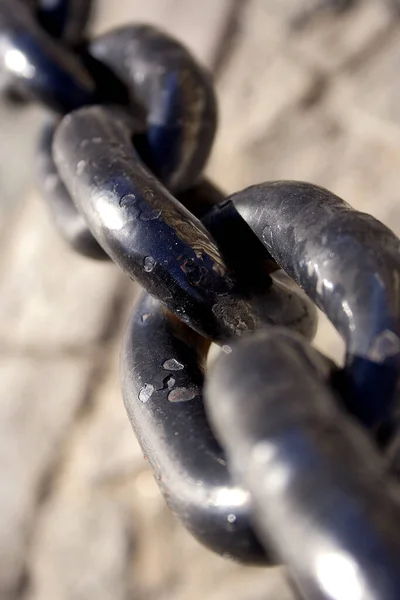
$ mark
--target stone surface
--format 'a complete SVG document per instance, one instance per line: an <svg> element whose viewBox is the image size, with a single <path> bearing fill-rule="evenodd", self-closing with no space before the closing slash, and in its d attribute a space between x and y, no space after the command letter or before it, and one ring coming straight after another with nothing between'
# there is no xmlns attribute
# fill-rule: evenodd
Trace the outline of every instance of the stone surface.
<svg viewBox="0 0 400 600"><path fill-rule="evenodd" d="M220 173L218 180L230 193L258 182L277 179L293 179L310 181L323 185L332 177L332 169L338 171L342 165L335 163L341 147L345 144L345 133L336 119L320 106L309 107L298 104L281 111L269 126L256 128L250 135L241 135L231 144L235 125L229 121L221 119L220 137L215 147L214 161L210 166L210 174L215 180ZM225 97L223 88L221 92L223 110ZM232 92L231 88L226 92L228 96ZM260 91L256 91L260 97Z"/></svg>
<svg viewBox="0 0 400 600"><path fill-rule="evenodd" d="M121 505L116 498L100 493L87 494L83 490L80 494L67 496L64 503L51 502L43 518L38 521L40 532L39 538L32 547L33 555L31 570L30 588L25 597L39 599L45 598L62 599L83 599L96 598L100 600L122 600L129 597L129 589L131 578L131 567L132 533L130 529L129 508Z"/></svg>
<svg viewBox="0 0 400 600"><path fill-rule="evenodd" d="M397 76L398 67L400 59L400 27L393 27L388 32L385 38L370 58L341 73L340 77L334 82L329 99L332 110L336 112L351 130L367 132L386 143L398 144L400 121L400 111L399 107L400 87Z"/></svg>
<svg viewBox="0 0 400 600"><path fill-rule="evenodd" d="M34 160L36 149L36 141L43 119L43 111L37 106L24 107L14 106L3 100L0 112L0 154L1 158L0 165L0 233L2 241L9 236L13 237L15 219L27 194L31 190L34 177Z"/></svg>
<svg viewBox="0 0 400 600"><path fill-rule="evenodd" d="M248 146L256 141L262 136L268 135L277 119L291 111L292 107L312 94L317 82L317 76L308 68L294 61L276 41L277 31L266 7L268 3L253 1L246 4L247 9L243 12L240 24L240 35L218 84L218 91L220 103L220 122L211 163L209 168L210 174L230 191L237 190L241 185L241 180L252 182L260 180L247 171L247 164L254 164L253 158L248 151ZM257 160L255 167L264 169L269 157L265 157L264 161ZM263 171L261 179L268 179L268 174Z"/></svg>
<svg viewBox="0 0 400 600"><path fill-rule="evenodd" d="M26 554L34 526L35 517L50 477L58 465L64 446L68 442L69 429L79 409L85 402L91 362L83 358L46 358L42 359L2 356L0 363L0 562L0 598L11 597L23 583L25 572L30 567L26 563Z"/></svg>
<svg viewBox="0 0 400 600"><path fill-rule="evenodd" d="M324 72L332 72L345 67L355 61L361 60L369 53L371 48L383 42L390 24L393 20L393 13L385 2L373 0L359 0L348 10L335 15L335 10L329 7L329 2L325 3L326 8L315 12L305 21L302 27L292 29L292 34L289 45L298 58L305 61L311 66ZM296 20L296 15L300 14L299 3L297 7L291 9L291 14L286 16L286 24L288 16L292 22ZM269 7L274 2L266 2ZM287 1L292 5L292 0Z"/></svg>

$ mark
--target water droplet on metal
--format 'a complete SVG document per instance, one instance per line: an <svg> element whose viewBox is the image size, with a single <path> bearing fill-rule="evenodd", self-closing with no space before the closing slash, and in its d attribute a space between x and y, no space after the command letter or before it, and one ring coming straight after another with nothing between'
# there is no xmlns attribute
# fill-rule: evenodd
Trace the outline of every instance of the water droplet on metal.
<svg viewBox="0 0 400 600"><path fill-rule="evenodd" d="M141 389L138 396L140 401L144 403L148 401L152 395L154 391L154 386L146 383Z"/></svg>
<svg viewBox="0 0 400 600"><path fill-rule="evenodd" d="M167 389L171 390L174 386L176 382L175 378L171 376L170 376L166 379L165 384L167 388Z"/></svg>
<svg viewBox="0 0 400 600"><path fill-rule="evenodd" d="M224 351L226 354L230 354L232 352L232 348L228 345L226 345L222 346L223 353Z"/></svg>
<svg viewBox="0 0 400 600"><path fill-rule="evenodd" d="M382 363L388 358L392 357L400 353L400 339L395 333L389 330L384 330L375 337L368 353L368 358L377 363Z"/></svg>
<svg viewBox="0 0 400 600"><path fill-rule="evenodd" d="M163 367L165 370L174 371L184 370L184 365L182 364L174 358L167 360L163 363Z"/></svg>
<svg viewBox="0 0 400 600"><path fill-rule="evenodd" d="M149 256L146 256L144 260L144 269L146 272L150 272L153 271L154 268L156 263L153 257Z"/></svg>
<svg viewBox="0 0 400 600"><path fill-rule="evenodd" d="M161 214L161 210L148 206L143 208L142 209L139 216L139 219L143 221L148 221L157 219Z"/></svg>
<svg viewBox="0 0 400 600"><path fill-rule="evenodd" d="M84 160L80 160L77 165L76 172L77 176L78 176L82 175L86 167L86 161Z"/></svg>
<svg viewBox="0 0 400 600"><path fill-rule="evenodd" d="M234 523L236 520L236 516L233 514L229 514L227 517L228 522L230 523Z"/></svg>
<svg viewBox="0 0 400 600"><path fill-rule="evenodd" d="M176 388L171 391L168 395L168 400L171 402L182 402L189 401L195 398L198 394L198 390L191 388L187 388L179 387L181 388Z"/></svg>
<svg viewBox="0 0 400 600"><path fill-rule="evenodd" d="M119 202L119 206L122 207L131 205L136 202L136 196L133 194L126 194L120 198Z"/></svg>
<svg viewBox="0 0 400 600"><path fill-rule="evenodd" d="M169 375L163 379L163 384L161 387L155 388L158 390L156 391L168 390L172 390L176 382L175 378L170 374L171 375Z"/></svg>

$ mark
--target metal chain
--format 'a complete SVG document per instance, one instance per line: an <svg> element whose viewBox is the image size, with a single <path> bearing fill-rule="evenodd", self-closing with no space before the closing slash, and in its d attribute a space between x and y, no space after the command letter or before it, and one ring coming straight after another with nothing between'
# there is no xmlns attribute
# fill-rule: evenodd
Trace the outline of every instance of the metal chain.
<svg viewBox="0 0 400 600"><path fill-rule="evenodd" d="M0 59L7 90L25 100L36 99L49 108L49 118L39 144L42 192L61 234L80 254L102 260L110 258L144 288L126 331L121 359L123 395L129 418L169 506L200 542L221 554L245 563L285 563L296 591L308 600L398 600L400 596L400 496L394 469L398 453L396 405L400 365L399 240L389 229L368 215L357 212L339 198L318 186L297 182L270 182L254 186L227 198L202 176L216 130L216 101L209 76L182 45L154 27L133 24L87 41L83 33L92 3L63 0L53 2L0 0ZM309 345L316 328L316 305L324 311L346 342L346 366L340 368ZM206 357L212 340L224 350L210 373L206 373Z"/></svg>

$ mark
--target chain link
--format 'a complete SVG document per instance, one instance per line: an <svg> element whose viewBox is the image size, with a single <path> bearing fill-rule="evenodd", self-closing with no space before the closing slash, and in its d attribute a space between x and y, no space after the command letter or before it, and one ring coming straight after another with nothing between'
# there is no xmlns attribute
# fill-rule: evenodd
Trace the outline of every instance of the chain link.
<svg viewBox="0 0 400 600"><path fill-rule="evenodd" d="M400 495L393 471L398 463L396 409L400 362L399 241L390 230L322 188L301 182L270 182L253 186L225 199L223 194L201 176L216 132L216 101L210 77L181 44L151 26L130 25L87 41L84 34L91 2L59 0L55 3L0 0L0 62L9 90L26 100L35 99L48 107L48 120L39 144L41 189L58 230L76 252L95 259L111 259L144 288L125 334L121 362L123 396L129 417L168 505L198 540L216 552L247 564L286 564L296 591L308 600L397 600L400 596L400 538L396 525L400 515ZM316 327L316 305L324 311L346 342L346 364L342 369L310 346ZM206 363L211 341L221 345L221 355L208 374Z"/></svg>

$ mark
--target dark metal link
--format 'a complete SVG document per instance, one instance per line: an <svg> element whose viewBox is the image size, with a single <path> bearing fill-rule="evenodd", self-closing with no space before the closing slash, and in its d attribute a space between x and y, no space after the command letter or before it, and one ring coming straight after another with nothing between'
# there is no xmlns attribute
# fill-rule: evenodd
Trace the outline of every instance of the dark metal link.
<svg viewBox="0 0 400 600"><path fill-rule="evenodd" d="M245 563L260 563L267 560L264 553L253 532L250 522L249 494L233 482L227 468L225 458L208 425L204 410L202 394L205 363L210 342L187 327L147 294L143 294L138 302L127 330L121 358L122 370L123 393L127 411L143 450L150 463L159 486L169 506L198 540L215 551Z"/></svg>
<svg viewBox="0 0 400 600"><path fill-rule="evenodd" d="M190 322L198 329L212 336L228 335L230 330L220 322L212 309L232 291L233 285L222 262L218 249L201 224L172 197L141 163L131 143L131 139L138 124L119 111L97 107L81 110L65 118L59 127L55 139L55 161L67 188L85 217L92 232L102 247L130 276L136 279L169 308ZM246 327L246 316L242 320Z"/></svg>
<svg viewBox="0 0 400 600"><path fill-rule="evenodd" d="M131 142L137 123L123 112L101 107L94 107L80 110L66 117L58 128L55 138L55 160L63 180L97 240L110 257L132 277L139 281L148 292L163 302L165 306L200 333L219 341L251 331L268 316L268 322L274 322L274 312L281 315L279 286L276 293L271 292L270 304L251 302L240 294L222 259L218 247L202 224L178 202L150 173L141 162L134 149ZM287 320L312 335L315 329L315 318L306 301L298 296L289 296L284 304Z"/></svg>
<svg viewBox="0 0 400 600"><path fill-rule="evenodd" d="M79 60L73 53L60 45L38 25L27 7L19 2L15 11L15 0L0 0L0 66L7 75L10 85L24 96L36 98L51 108L64 113L86 104L92 103L96 100L95 84L91 77Z"/></svg>
<svg viewBox="0 0 400 600"><path fill-rule="evenodd" d="M60 38L66 45L75 45L82 42L85 30L91 15L92 5L92 0L23 0L30 7L39 23L49 34L56 38ZM15 3L20 0L14 0Z"/></svg>
<svg viewBox="0 0 400 600"><path fill-rule="evenodd" d="M210 212L213 207L225 201L226 195L212 182L206 179L202 179L195 186L191 187L184 191L176 194L177 199L192 213L198 218L200 219Z"/></svg>
<svg viewBox="0 0 400 600"><path fill-rule="evenodd" d="M83 41L84 33L91 16L92 6L92 0L53 0L50 2L47 0L38 0L36 12L38 20L42 27L55 37L60 38L68 45L74 46Z"/></svg>
<svg viewBox="0 0 400 600"><path fill-rule="evenodd" d="M47 124L44 128L39 143L39 152L38 169L39 179L38 183L41 193L45 200L56 227L61 235L74 250L87 257L102 260L110 259L97 242L91 233L83 216L78 211L59 174L53 159L52 150L53 137L58 121L55 119Z"/></svg>
<svg viewBox="0 0 400 600"><path fill-rule="evenodd" d="M389 229L371 216L354 210L347 203L328 191L310 184L297 182L269 182L246 189L232 197L233 204L276 261L306 292L309 296L327 315L346 342L346 372L348 376L346 402L351 411L363 422L369 426L375 425L388 416L393 405L400 369L400 302L399 297L400 265L400 241Z"/></svg>
<svg viewBox="0 0 400 600"><path fill-rule="evenodd" d="M56 227L61 235L71 248L85 257L102 260L109 259L108 256L97 242L90 231L86 221L76 207L61 178L54 162L52 149L54 134L59 121L53 117L44 128L40 137L38 150L39 154L38 165L38 186L45 200ZM200 217L209 211L211 206L224 200L224 195L209 182L205 180L200 182L185 192L177 195L177 199L191 211L195 216ZM226 218L218 220L218 230L224 231L225 226L230 227L230 221ZM244 228L248 228L243 219L239 216ZM253 235L252 242L258 239ZM263 261L266 254L265 250L262 246L264 252Z"/></svg>
<svg viewBox="0 0 400 600"><path fill-rule="evenodd" d="M264 564L282 560L306 600L398 600L400 596L400 538L396 525L400 515L400 491L386 472L399 470L398 393L400 362L399 239L374 218L351 209L345 202L320 187L298 182L271 182L249 188L227 199L209 182L201 179L214 137L217 117L215 95L208 75L181 44L153 27L138 25L121 28L89 41L83 39L91 2L76 0L0 0L0 66L14 92L37 99L55 111L42 135L39 160L43 194L62 236L80 253L98 259L111 258L146 289L137 305L126 333L122 355L122 385L127 412L169 507L201 542L217 552L243 562ZM345 369L341 369L308 345L316 326L314 301L327 315L347 343ZM224 350L206 385L206 414L203 400L206 359L211 340L221 344ZM387 456L386 462L371 440L372 432ZM264 328L236 344L230 339ZM374 431L356 424L349 412Z"/></svg>
<svg viewBox="0 0 400 600"><path fill-rule="evenodd" d="M138 119L143 115L143 126L135 136L135 147L165 185L172 191L192 186L198 178L211 148L216 122L216 104L213 89L208 76L186 49L171 38L152 27L132 26L111 32L93 40L80 56L94 78L100 98L129 106ZM78 213L61 180L55 185L47 185L49 181L55 184L56 168L52 160L49 135L45 132L40 150L42 169L46 183L44 192L57 226L73 248L85 256L103 259L105 255L93 238L82 216ZM186 194L182 199L193 203L195 195L205 205L217 197L215 190L203 183L190 194Z"/></svg>
<svg viewBox="0 0 400 600"><path fill-rule="evenodd" d="M146 131L134 144L147 165L166 187L173 192L185 190L194 185L200 176L210 152L216 128L216 100L209 75L195 60L185 47L169 36L154 27L142 25L119 28L95 39L88 46L89 53L108 68L125 84L133 101L138 102L146 114Z"/></svg>
<svg viewBox="0 0 400 600"><path fill-rule="evenodd" d="M258 531L265 546L271 548L288 567L291 576L307 599L329 600L334 599L397 600L400 596L400 538L396 524L400 518L400 490L385 473L385 464L363 430L341 412L334 392L328 386L333 367L331 363L297 336L275 327L244 339L234 346L231 355L222 356L212 371L206 390L207 409L219 440L227 451L228 460L238 479L250 492Z"/></svg>
<svg viewBox="0 0 400 600"><path fill-rule="evenodd" d="M175 513L198 539L215 551L245 562L255 562L265 559L254 539L250 524L248 495L231 482L222 453L211 432L205 416L202 396L205 364L210 342L190 329L148 295L144 294L136 306L126 333L121 360L121 375L124 398L130 420L167 501ZM286 325L312 337L313 327L303 322L310 318L299 289L281 271L272 276L272 285L258 301L264 306L265 322ZM298 317L296 310L306 310L307 318ZM230 346L224 345L223 350L230 353Z"/></svg>
<svg viewBox="0 0 400 600"><path fill-rule="evenodd" d="M52 118L44 128L39 141L38 180L39 189L45 200L54 223L60 234L73 250L88 258L103 260L110 258L97 242L90 231L86 221L76 207L61 178L54 162L52 148L54 135L58 122L57 118ZM200 217L209 211L211 206L224 200L224 195L205 179L188 190L177 195L177 199L192 212L195 216ZM214 227L216 233L214 237L218 240L218 236L222 239L226 239L226 230L231 228L231 215L224 215L224 218L219 217L217 223ZM237 212L242 225L240 233L251 231ZM222 254L228 265L234 267L231 258ZM208 228L213 236L213 224L217 219L213 217L213 221ZM269 271L263 271L264 288L268 279L265 274ZM263 251L262 261L265 262L266 252L261 244ZM254 244L254 240L259 243L256 237L252 236L250 243ZM255 263L254 257L251 264Z"/></svg>
<svg viewBox="0 0 400 600"><path fill-rule="evenodd" d="M260 241L238 212L230 200L224 198L203 216L203 223L217 241L225 262L235 274L244 293L249 289L253 290L257 288L262 292L268 284L269 279L268 275L279 268Z"/></svg>

